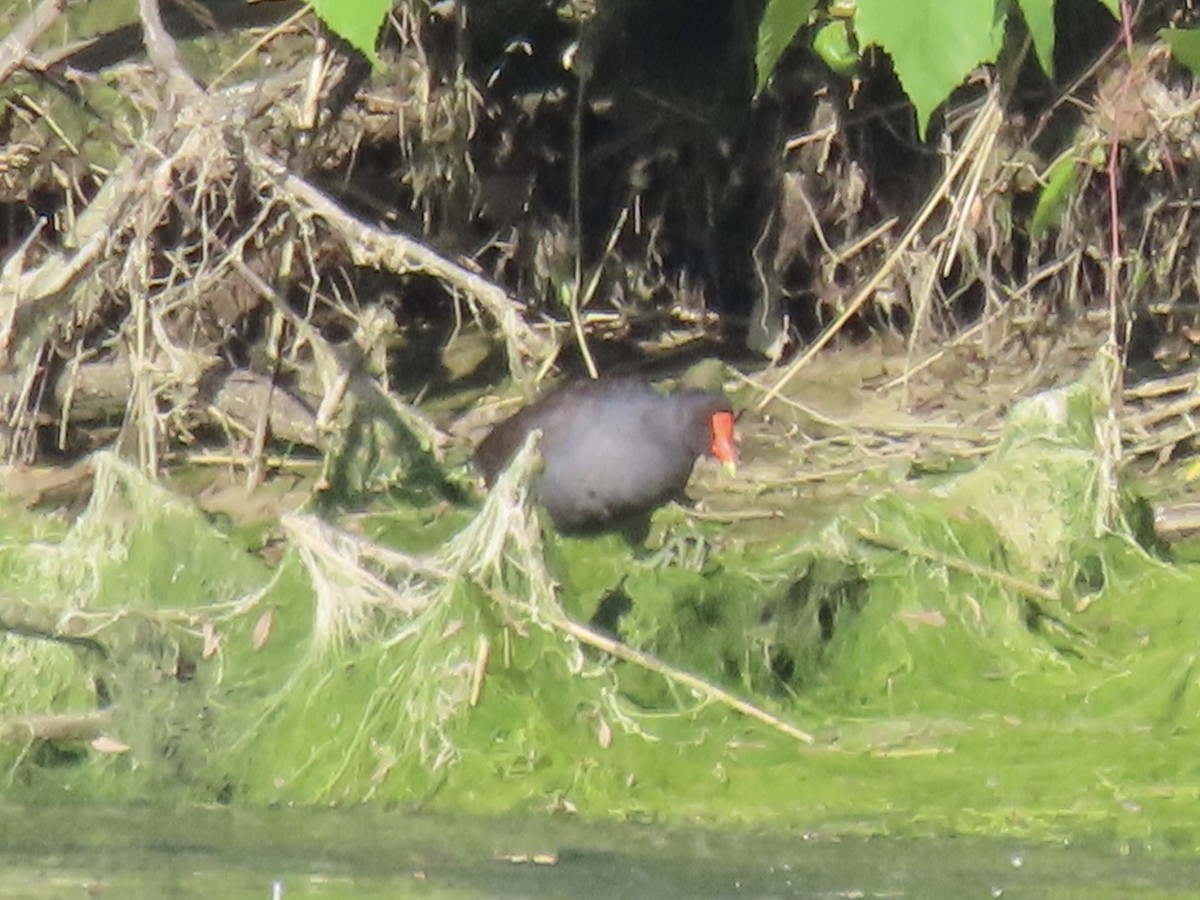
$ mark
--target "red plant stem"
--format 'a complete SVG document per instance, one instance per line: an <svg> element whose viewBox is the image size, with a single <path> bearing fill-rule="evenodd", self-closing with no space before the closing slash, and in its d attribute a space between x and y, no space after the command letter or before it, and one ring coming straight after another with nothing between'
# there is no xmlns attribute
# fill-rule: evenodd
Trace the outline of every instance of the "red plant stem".
<svg viewBox="0 0 1200 900"><path fill-rule="evenodd" d="M1116 341L1119 322L1118 309L1118 280L1121 252L1119 206L1119 169L1121 122L1126 97L1134 76L1132 16L1128 0L1120 0L1121 26L1129 65L1115 100L1107 171L1110 213L1110 263L1107 280L1106 291L1110 314L1110 338Z"/></svg>

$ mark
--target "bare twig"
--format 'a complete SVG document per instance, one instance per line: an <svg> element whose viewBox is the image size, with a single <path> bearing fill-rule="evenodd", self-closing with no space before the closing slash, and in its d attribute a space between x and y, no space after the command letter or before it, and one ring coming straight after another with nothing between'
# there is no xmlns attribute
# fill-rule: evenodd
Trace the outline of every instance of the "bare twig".
<svg viewBox="0 0 1200 900"><path fill-rule="evenodd" d="M185 98L194 101L203 96L203 91L187 72L180 59L176 43L164 26L157 0L139 0L139 14L143 26L147 54L152 64L167 79L168 97L172 104Z"/></svg>
<svg viewBox="0 0 1200 900"><path fill-rule="evenodd" d="M0 84L4 83L11 74L22 65L36 40L53 25L65 7L65 0L44 0L0 42Z"/></svg>
<svg viewBox="0 0 1200 900"><path fill-rule="evenodd" d="M647 653L638 650L570 620L565 617L555 617L550 623L581 642L652 672L699 694L733 709L790 737L807 744L815 744L815 738L811 734L703 679L690 673L672 666Z"/></svg>
<svg viewBox="0 0 1200 900"><path fill-rule="evenodd" d="M463 265L445 257L423 242L398 232L389 232L363 222L351 214L327 195L265 155L247 147L248 153L261 170L274 178L278 189L294 204L318 215L345 239L356 264L372 266L400 273L414 271L427 272L480 304L497 322L508 341L510 369L519 377L529 371L529 366L553 354L551 343L526 324L523 317L527 310L525 304L507 294L501 287Z"/></svg>
<svg viewBox="0 0 1200 900"><path fill-rule="evenodd" d="M966 559L956 557L926 548L913 546L881 533L859 529L859 535L863 540L887 549L898 551L920 558L952 570L990 581L1024 596L1057 604L1061 602L1061 596L1056 591L1003 572L983 566Z"/></svg>
<svg viewBox="0 0 1200 900"><path fill-rule="evenodd" d="M767 389L754 408L760 411L772 400L778 398L783 389L841 330L866 304L879 286L883 284L918 237L922 228L950 192L961 171L971 161L975 147L966 144L961 149L922 209L909 225L884 262L851 300L843 311L806 350L799 358L789 365L778 381ZM998 102L989 102L971 131L981 137L996 130L992 119L1000 117L1002 113Z"/></svg>

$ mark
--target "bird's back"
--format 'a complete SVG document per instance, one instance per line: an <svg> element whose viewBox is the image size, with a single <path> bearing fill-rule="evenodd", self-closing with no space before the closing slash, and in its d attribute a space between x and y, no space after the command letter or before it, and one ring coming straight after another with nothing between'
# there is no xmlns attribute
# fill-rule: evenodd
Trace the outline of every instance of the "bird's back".
<svg viewBox="0 0 1200 900"><path fill-rule="evenodd" d="M547 395L496 427L476 451L475 460L490 485L532 430L540 429L543 434L541 448L544 466L538 487L538 496L560 528L572 529L598 525L648 512L683 492L697 457L705 452L711 439L709 420L713 412L730 407L723 394L691 390L664 396L643 382L615 379L574 383Z"/></svg>

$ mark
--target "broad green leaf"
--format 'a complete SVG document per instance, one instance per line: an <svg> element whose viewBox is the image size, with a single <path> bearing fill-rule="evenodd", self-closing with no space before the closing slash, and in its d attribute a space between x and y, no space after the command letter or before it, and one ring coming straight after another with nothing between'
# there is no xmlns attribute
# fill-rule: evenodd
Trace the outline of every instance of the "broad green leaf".
<svg viewBox="0 0 1200 900"><path fill-rule="evenodd" d="M392 0L309 0L313 9L329 28L366 56L377 67L379 62L375 47L380 28L392 5Z"/></svg>
<svg viewBox="0 0 1200 900"><path fill-rule="evenodd" d="M1031 219L1030 232L1032 238L1038 239L1049 229L1058 225L1068 202L1076 187L1078 178L1078 168L1072 155L1068 152L1051 164L1046 177L1046 183L1039 196Z"/></svg>
<svg viewBox="0 0 1200 900"><path fill-rule="evenodd" d="M755 63L756 67L756 79L755 94L761 93L779 58L789 45L799 30L808 20L816 4L816 0L769 0L762 17L758 30Z"/></svg>
<svg viewBox="0 0 1200 900"><path fill-rule="evenodd" d="M1200 29L1163 29L1158 32L1158 36L1170 47L1174 57L1191 71L1194 76L1200 76Z"/></svg>
<svg viewBox="0 0 1200 900"><path fill-rule="evenodd" d="M1053 57L1056 35L1054 17L1055 0L1017 0L1032 40L1039 63L1048 77L1054 78Z"/></svg>
<svg viewBox="0 0 1200 900"><path fill-rule="evenodd" d="M860 45L878 44L891 56L897 76L916 110L919 133L924 139L932 113L977 65L996 60L1004 37L1004 21L993 0L860 0L855 22Z"/></svg>

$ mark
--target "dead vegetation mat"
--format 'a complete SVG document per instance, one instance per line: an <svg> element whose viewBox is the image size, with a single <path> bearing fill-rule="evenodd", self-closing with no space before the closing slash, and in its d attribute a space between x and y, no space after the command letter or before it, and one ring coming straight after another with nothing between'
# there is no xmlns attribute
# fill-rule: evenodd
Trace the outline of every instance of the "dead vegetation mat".
<svg viewBox="0 0 1200 900"><path fill-rule="evenodd" d="M489 67L452 40L467 24L421 2L397 6L383 45L387 71L373 74L292 2L261 3L202 22L184 8L143 0L137 20L105 32L46 2L13 7L0 70L6 105L0 191L10 212L0 284L0 452L16 463L114 445L154 472L176 448L223 445L254 469L271 449L321 454L349 430L382 419L407 436L385 446L434 467L447 436L398 397L439 390L464 372L487 384L503 368L527 384L559 362L580 367L595 354L611 370L624 343L675 361L681 348L710 353L725 292L752 297L751 310L726 308L725 331L776 360L747 387L747 404L783 417L787 387L833 339L850 348L869 328L904 337L904 371L865 381L907 417L918 440L851 419L832 422L854 441L901 455L984 452L995 444L1000 413L1014 398L1075 377L1107 338L1135 357L1121 414L1127 449L1162 462L1192 448L1200 395L1188 365L1197 295L1192 197L1197 154L1193 88L1149 37L1133 58L1093 40L1065 90L1017 89L983 78L955 98L930 145L912 141L911 123L885 112L895 87L883 61L869 57L861 81L814 95L801 64L783 65L769 93L740 117L717 118L712 140L742 135L719 165L699 151L697 133L663 111L636 141L623 131L641 85L619 87L603 76L617 34L604 16L564 26L600 68L582 110L606 129L584 130L576 177L603 198L575 209L547 202L572 168L570 70L536 88L514 76L508 56ZM1120 150L1120 259L1112 258L1103 154ZM963 370L976 371L994 410L959 415L947 397ZM688 270L697 248L727 244L744 255L745 272ZM590 134L631 138L612 164L623 194L596 173ZM700 216L678 204L694 177L723 211ZM1045 212L1052 165L1073 160L1077 176ZM665 110L683 88L663 79L653 83ZM1097 302L1110 275L1121 284L1115 300ZM87 46L50 39L60 23ZM737 203L738 180L759 185ZM680 167L690 152L707 163Z"/></svg>

